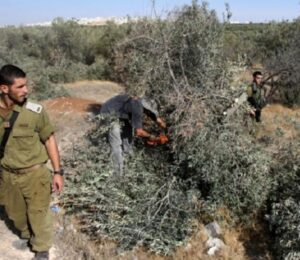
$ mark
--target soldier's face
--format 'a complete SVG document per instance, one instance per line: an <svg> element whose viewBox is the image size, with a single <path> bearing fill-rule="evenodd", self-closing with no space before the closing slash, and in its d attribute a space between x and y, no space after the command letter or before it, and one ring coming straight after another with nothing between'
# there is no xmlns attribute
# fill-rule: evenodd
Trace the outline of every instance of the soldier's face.
<svg viewBox="0 0 300 260"><path fill-rule="evenodd" d="M27 78L16 78L11 86L9 86L6 93L11 100L15 103L23 103L27 97L28 93Z"/></svg>
<svg viewBox="0 0 300 260"><path fill-rule="evenodd" d="M262 81L262 77L263 79L262 75L258 75L255 77L255 81L257 85L260 85Z"/></svg>

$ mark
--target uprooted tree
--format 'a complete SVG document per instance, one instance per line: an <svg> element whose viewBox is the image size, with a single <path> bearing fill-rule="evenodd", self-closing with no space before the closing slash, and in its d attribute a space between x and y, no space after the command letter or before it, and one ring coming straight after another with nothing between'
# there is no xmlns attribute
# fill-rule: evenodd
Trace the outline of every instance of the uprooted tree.
<svg viewBox="0 0 300 260"><path fill-rule="evenodd" d="M214 11L209 10L205 3L200 5L194 0L191 5L171 12L166 19L146 19L131 23L132 29L126 39L116 45L115 52L115 70L131 95L144 93L157 101L160 105L160 113L167 121L170 141L167 145L159 147L146 147L142 140L136 140L135 156L126 158L125 177L119 178L112 175L109 150L105 134L107 130L100 117L93 119L94 127L87 135L87 144L74 147L66 163L72 169L74 174L68 177L64 205L67 210L76 214L82 222L83 230L93 238L107 236L118 241L121 248L126 249L141 245L159 253L168 254L192 233L194 220L199 219L204 222L216 219L222 220L222 215L218 214L218 210L224 208L230 212L232 223L250 224L267 211L269 195L278 188L277 173L278 166L272 164L272 154L266 152L250 133L251 122L246 112L248 106L242 105L232 116L224 117L223 112L231 105L234 98L240 94L240 90L233 90L229 87L230 69L223 56L222 42L223 36L223 24L219 22Z"/></svg>

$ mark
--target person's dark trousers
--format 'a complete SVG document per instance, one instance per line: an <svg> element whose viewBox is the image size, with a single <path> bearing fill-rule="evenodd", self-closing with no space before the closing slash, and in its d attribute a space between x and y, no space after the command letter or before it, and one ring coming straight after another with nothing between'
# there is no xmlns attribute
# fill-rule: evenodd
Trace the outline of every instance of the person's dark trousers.
<svg viewBox="0 0 300 260"><path fill-rule="evenodd" d="M257 122L261 122L261 109L256 109L255 114L256 123Z"/></svg>
<svg viewBox="0 0 300 260"><path fill-rule="evenodd" d="M124 153L132 155L133 153L133 149L132 145L133 141L133 129L129 121L127 120L122 121L121 119L122 125L122 129L121 133L122 145Z"/></svg>

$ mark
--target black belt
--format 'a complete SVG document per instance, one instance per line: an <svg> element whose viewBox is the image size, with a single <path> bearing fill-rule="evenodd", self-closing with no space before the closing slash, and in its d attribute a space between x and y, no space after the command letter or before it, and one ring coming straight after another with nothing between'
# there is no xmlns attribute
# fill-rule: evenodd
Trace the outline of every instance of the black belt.
<svg viewBox="0 0 300 260"><path fill-rule="evenodd" d="M19 169L13 169L2 166L0 167L7 171L11 173L18 174L24 174L35 170L40 168L45 164L37 164L35 165L34 165L30 167Z"/></svg>

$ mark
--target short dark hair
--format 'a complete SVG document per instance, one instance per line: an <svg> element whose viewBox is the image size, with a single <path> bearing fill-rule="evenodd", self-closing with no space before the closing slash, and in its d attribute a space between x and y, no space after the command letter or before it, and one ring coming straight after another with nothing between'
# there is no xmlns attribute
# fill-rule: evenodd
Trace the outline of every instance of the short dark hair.
<svg viewBox="0 0 300 260"><path fill-rule="evenodd" d="M259 75L262 76L262 72L260 71L255 71L253 74L253 78L254 78Z"/></svg>
<svg viewBox="0 0 300 260"><path fill-rule="evenodd" d="M16 66L9 64L7 64L2 67L0 71L0 85L11 85L13 84L15 79L18 78L24 78L26 77L26 73L23 70Z"/></svg>

